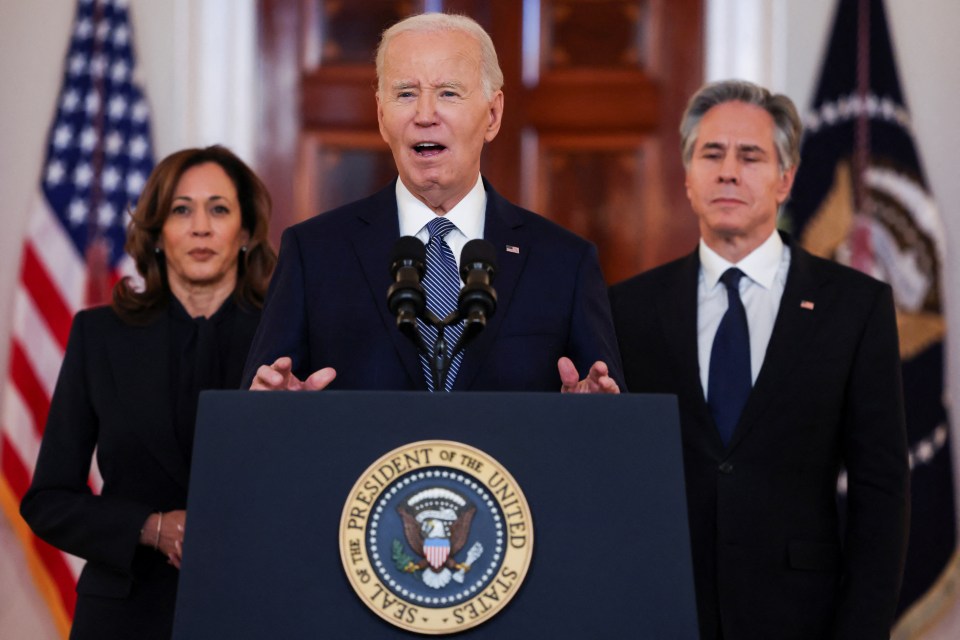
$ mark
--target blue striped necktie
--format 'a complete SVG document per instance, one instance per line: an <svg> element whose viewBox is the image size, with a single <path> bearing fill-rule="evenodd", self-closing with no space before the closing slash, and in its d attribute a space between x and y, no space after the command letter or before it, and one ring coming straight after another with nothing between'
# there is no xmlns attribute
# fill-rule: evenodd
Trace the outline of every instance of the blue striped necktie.
<svg viewBox="0 0 960 640"><path fill-rule="evenodd" d="M427 226L430 237L426 247L426 270L422 283L426 293L426 306L441 320L456 309L460 288L460 279L456 262L452 251L444 237L457 227L443 216L437 216ZM429 391L436 391L431 362L434 348L438 335L437 329L425 322L419 322L421 335L429 353L420 352L420 359ZM450 362L443 391L450 391L463 358L463 353L459 352ZM448 350L453 348L463 332L463 323L459 322L445 328L445 339Z"/></svg>
<svg viewBox="0 0 960 640"><path fill-rule="evenodd" d="M712 347L709 369L708 386L708 403L724 445L729 443L752 388L752 382L749 333L746 313L739 294L739 283L743 274L738 268L729 268L720 278L727 289L728 299L728 308L721 320Z"/></svg>

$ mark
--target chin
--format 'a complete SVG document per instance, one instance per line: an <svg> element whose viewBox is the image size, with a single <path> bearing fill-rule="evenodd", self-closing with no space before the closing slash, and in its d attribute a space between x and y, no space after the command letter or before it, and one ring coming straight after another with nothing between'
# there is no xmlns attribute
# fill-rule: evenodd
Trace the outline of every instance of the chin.
<svg viewBox="0 0 960 640"><path fill-rule="evenodd" d="M428 189L438 188L444 180L444 177L442 173L437 171L421 171L415 175L414 182L419 188Z"/></svg>
<svg viewBox="0 0 960 640"><path fill-rule="evenodd" d="M222 282L225 278L225 274L221 273L199 273L195 274L189 274L187 277L187 281L191 287L212 287Z"/></svg>

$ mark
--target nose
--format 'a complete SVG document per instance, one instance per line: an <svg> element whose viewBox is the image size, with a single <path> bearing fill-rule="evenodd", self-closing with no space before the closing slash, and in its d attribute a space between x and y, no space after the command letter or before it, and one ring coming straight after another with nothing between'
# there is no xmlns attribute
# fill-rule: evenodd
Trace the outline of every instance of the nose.
<svg viewBox="0 0 960 640"><path fill-rule="evenodd" d="M719 169L718 176L718 182L724 183L739 184L740 165L735 155L731 153L727 153L724 157Z"/></svg>
<svg viewBox="0 0 960 640"><path fill-rule="evenodd" d="M210 216L205 211L201 211L191 217L191 234L198 237L205 237L211 234Z"/></svg>
<svg viewBox="0 0 960 640"><path fill-rule="evenodd" d="M415 122L421 126L430 126L436 122L436 99L432 91L422 91L417 99Z"/></svg>

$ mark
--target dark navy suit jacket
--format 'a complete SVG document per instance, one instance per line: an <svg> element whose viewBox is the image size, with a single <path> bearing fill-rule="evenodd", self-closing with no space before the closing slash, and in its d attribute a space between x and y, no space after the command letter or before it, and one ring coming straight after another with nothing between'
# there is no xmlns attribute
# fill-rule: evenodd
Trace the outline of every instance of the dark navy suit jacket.
<svg viewBox="0 0 960 640"><path fill-rule="evenodd" d="M335 209L288 228L283 235L278 263L244 373L243 388L248 388L259 366L283 356L292 356L294 372L301 380L322 367L333 366L338 374L330 389L421 390L427 389L415 345L399 331L385 300L392 279L389 265L399 229L394 182L370 197ZM614 379L623 387L620 362L606 291L595 248L590 243L538 215L515 206L497 194L484 179L487 196L484 237L495 246L499 265L493 284L499 303L487 326L467 348L452 390L502 390L555 391L561 387L556 361L562 356L571 357L582 377L597 359L606 362Z"/></svg>

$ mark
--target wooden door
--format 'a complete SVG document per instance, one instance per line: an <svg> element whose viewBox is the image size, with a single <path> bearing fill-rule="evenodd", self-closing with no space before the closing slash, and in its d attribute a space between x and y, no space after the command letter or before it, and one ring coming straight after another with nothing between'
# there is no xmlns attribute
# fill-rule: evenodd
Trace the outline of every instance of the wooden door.
<svg viewBox="0 0 960 640"><path fill-rule="evenodd" d="M505 115L500 133L484 152L481 170L502 195L553 220L596 243L608 282L614 282L692 250L697 236L696 222L684 195L677 128L686 100L702 81L702 0L259 0L261 128L257 164L275 200L274 240L287 225L375 191L397 175L391 156L376 126L374 52L382 30L402 17L428 9L469 14L487 29L495 43L505 78Z"/></svg>

